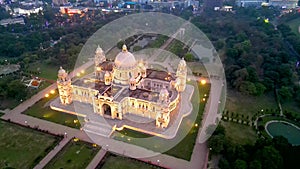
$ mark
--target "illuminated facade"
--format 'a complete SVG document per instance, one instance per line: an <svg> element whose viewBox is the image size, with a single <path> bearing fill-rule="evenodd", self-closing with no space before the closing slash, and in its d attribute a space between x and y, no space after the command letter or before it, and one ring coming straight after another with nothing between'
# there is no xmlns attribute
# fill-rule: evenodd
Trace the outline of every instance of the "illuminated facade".
<svg viewBox="0 0 300 169"><path fill-rule="evenodd" d="M185 90L187 73L186 62L182 59L179 63L176 73L161 71L147 68L147 64L145 62L136 60L133 54L128 51L126 46L124 45L121 52L116 57L114 61L115 62L107 61L103 50L98 46L95 53L94 64L94 73L72 82L67 77L66 71L61 68L58 73L58 78L57 82L60 98L60 103L64 105L70 104L74 101L91 104L95 113L106 118L123 120L128 115L132 115L155 120L155 124L157 127L166 128L170 121L171 114L178 105L180 97L180 93Z"/></svg>

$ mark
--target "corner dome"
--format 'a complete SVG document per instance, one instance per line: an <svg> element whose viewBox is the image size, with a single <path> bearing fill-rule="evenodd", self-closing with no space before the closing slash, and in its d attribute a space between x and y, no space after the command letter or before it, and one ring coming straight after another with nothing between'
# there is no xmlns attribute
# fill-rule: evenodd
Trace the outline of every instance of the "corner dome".
<svg viewBox="0 0 300 169"><path fill-rule="evenodd" d="M122 50L116 57L114 62L116 67L119 68L129 68L135 66L137 62L133 54L127 50L127 49L126 45L123 45Z"/></svg>
<svg viewBox="0 0 300 169"><path fill-rule="evenodd" d="M180 66L186 66L186 62L183 57L182 58L179 63Z"/></svg>
<svg viewBox="0 0 300 169"><path fill-rule="evenodd" d="M65 75L66 73L66 72L61 66L58 72L58 75Z"/></svg>

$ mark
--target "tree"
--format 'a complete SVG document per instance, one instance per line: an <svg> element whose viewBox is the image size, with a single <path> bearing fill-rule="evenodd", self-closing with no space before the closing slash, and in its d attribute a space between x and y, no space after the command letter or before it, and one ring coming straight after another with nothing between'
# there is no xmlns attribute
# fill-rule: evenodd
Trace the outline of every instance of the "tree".
<svg viewBox="0 0 300 169"><path fill-rule="evenodd" d="M185 60L188 61L192 61L194 58L193 54L189 53L186 53L184 57Z"/></svg>
<svg viewBox="0 0 300 169"><path fill-rule="evenodd" d="M217 154L221 153L224 149L225 136L223 135L212 135L208 141L208 145L211 149L211 153L213 154Z"/></svg>
<svg viewBox="0 0 300 169"><path fill-rule="evenodd" d="M247 169L247 163L243 160L237 159L234 163L234 169Z"/></svg>
<svg viewBox="0 0 300 169"><path fill-rule="evenodd" d="M225 159L223 158L222 157L219 161L218 165L220 168L221 169L231 169L229 162Z"/></svg>
<svg viewBox="0 0 300 169"><path fill-rule="evenodd" d="M244 81L244 83L243 81L239 87L239 91L245 94L256 95L257 93L256 87L254 83L248 81Z"/></svg>
<svg viewBox="0 0 300 169"><path fill-rule="evenodd" d="M9 82L7 86L8 86L7 90L8 96L17 100L24 99L26 97L27 93L26 87L18 80L14 80L10 82Z"/></svg>
<svg viewBox="0 0 300 169"><path fill-rule="evenodd" d="M266 146L262 149L257 151L255 156L256 158L256 160L261 161L262 167L262 168L271 169L281 169L283 165L283 161L282 157L279 152L280 151L276 150L273 146Z"/></svg>
<svg viewBox="0 0 300 169"><path fill-rule="evenodd" d="M282 86L278 91L280 101L282 101L282 102L290 100L293 96L293 93L292 89L286 86Z"/></svg>
<svg viewBox="0 0 300 169"><path fill-rule="evenodd" d="M228 48L226 51L226 55L229 57L233 58L237 58L239 55L238 50L237 50L234 48Z"/></svg>
<svg viewBox="0 0 300 169"><path fill-rule="evenodd" d="M256 94L255 95L259 96L263 94L266 90L266 88L263 84L258 82L259 83L255 83L256 90Z"/></svg>
<svg viewBox="0 0 300 169"><path fill-rule="evenodd" d="M215 45L216 50L218 50L222 49L225 45L225 44L222 40L218 40L215 44L214 47Z"/></svg>
<svg viewBox="0 0 300 169"><path fill-rule="evenodd" d="M249 165L249 169L262 169L261 162L257 160L253 160L255 161L251 161Z"/></svg>

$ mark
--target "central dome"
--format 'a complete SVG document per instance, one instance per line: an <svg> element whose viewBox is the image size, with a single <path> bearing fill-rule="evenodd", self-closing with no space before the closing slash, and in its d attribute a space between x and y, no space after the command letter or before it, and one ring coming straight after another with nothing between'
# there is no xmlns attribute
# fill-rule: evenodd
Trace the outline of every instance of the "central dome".
<svg viewBox="0 0 300 169"><path fill-rule="evenodd" d="M116 57L114 62L116 67L119 68L129 68L135 66L137 62L136 61L134 55L132 53L128 52L126 45L124 44L122 48L122 50Z"/></svg>

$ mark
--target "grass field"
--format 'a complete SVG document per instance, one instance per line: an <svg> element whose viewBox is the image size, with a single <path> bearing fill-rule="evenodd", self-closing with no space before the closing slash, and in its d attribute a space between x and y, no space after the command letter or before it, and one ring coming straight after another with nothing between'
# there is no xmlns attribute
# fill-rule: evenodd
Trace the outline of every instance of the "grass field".
<svg viewBox="0 0 300 169"><path fill-rule="evenodd" d="M70 141L46 166L45 169L57 169L61 168L66 169L82 169L87 167L87 166L97 153L99 151L99 147L96 148L89 144L81 141L73 142L75 141Z"/></svg>
<svg viewBox="0 0 300 169"><path fill-rule="evenodd" d="M226 137L233 142L233 143L242 145L249 144L253 145L256 141L257 137L257 135L254 129L250 126L248 126L232 122L226 122L222 121L221 124L222 125L225 127L226 131Z"/></svg>
<svg viewBox="0 0 300 169"><path fill-rule="evenodd" d="M31 116L49 121L60 124L70 127L80 129L81 125L76 120L82 121L83 120L82 117L77 116L70 114L65 113L56 111L51 109L48 104L53 98L57 97L57 94L53 95L50 95L49 98L44 98L42 99L36 103L31 107L24 112L23 113ZM74 123L74 119L75 121L77 123Z"/></svg>
<svg viewBox="0 0 300 169"><path fill-rule="evenodd" d="M47 79L56 80L57 78L57 73L59 69L59 65L56 66L48 65L47 64L38 62L39 63L36 63L30 64L29 68L26 71L40 72L40 74L33 74L36 76Z"/></svg>
<svg viewBox="0 0 300 169"><path fill-rule="evenodd" d="M287 23L295 34L300 36L299 30L300 22L300 18L297 18L292 20Z"/></svg>
<svg viewBox="0 0 300 169"><path fill-rule="evenodd" d="M288 101L290 102L282 103L282 106L283 112L288 111L286 112L291 112L295 117L300 118L300 104L298 103L296 102L298 101Z"/></svg>
<svg viewBox="0 0 300 169"><path fill-rule="evenodd" d="M103 169L150 169L159 168L150 164L144 163L140 161L124 157L119 156L112 154L110 154L105 160L104 165L100 168Z"/></svg>
<svg viewBox="0 0 300 169"><path fill-rule="evenodd" d="M0 120L0 168L12 167L17 169L22 168L32 168L58 143L59 139L51 135L46 134L30 129L13 124Z"/></svg>
<svg viewBox="0 0 300 169"><path fill-rule="evenodd" d="M199 127L195 127L196 122L200 126L204 109L206 102L200 102L199 110L194 109L199 105L199 97L196 93L192 99L192 103L194 107L193 111L198 111L196 112L192 112L192 114L184 118L178 131L174 139L170 139L168 140L160 138L156 138L155 142L149 144L145 144L141 143L139 138L148 137L148 135L134 131L126 129L121 133L117 132L114 133L113 136L114 139L145 147L154 151L159 152L166 145L171 144L180 137L182 137L182 132L183 134L186 130L188 133L176 146L166 152L161 152L178 158L190 160L193 150L198 132ZM210 84L199 86L200 100L204 97L204 94L208 94L210 89ZM195 122L191 119L197 115ZM130 137L130 140L127 139Z"/></svg>
<svg viewBox="0 0 300 169"><path fill-rule="evenodd" d="M249 115L251 118L257 111L261 111L263 109L277 109L277 104L275 100L275 97L273 93L268 93L261 96L255 96L243 95L239 92L228 89L227 92L226 105L225 109L229 111L230 112L234 112L239 114L243 114L245 116Z"/></svg>

